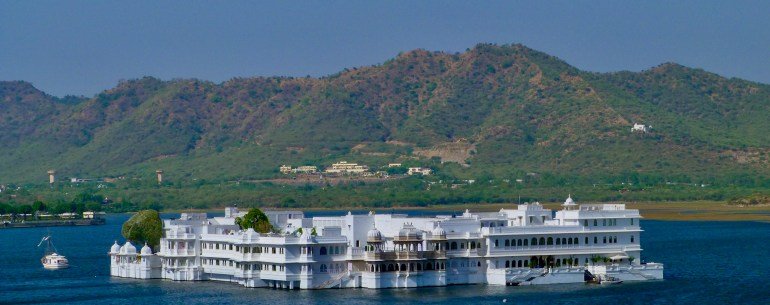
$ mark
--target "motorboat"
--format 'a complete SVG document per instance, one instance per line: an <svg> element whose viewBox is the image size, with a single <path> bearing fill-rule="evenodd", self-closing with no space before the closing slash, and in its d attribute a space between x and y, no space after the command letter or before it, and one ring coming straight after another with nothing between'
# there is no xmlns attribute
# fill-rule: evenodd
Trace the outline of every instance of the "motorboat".
<svg viewBox="0 0 770 305"><path fill-rule="evenodd" d="M56 248L55 248L51 239L51 234L44 236L38 245L38 248L44 244L46 245L46 250L44 256L41 260L43 267L47 269L61 269L68 268L69 264L68 260L64 255L58 254Z"/></svg>

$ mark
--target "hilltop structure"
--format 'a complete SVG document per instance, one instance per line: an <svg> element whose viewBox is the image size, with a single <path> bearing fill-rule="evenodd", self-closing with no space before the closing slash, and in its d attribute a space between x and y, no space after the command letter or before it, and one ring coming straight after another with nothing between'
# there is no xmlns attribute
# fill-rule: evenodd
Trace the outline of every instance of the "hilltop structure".
<svg viewBox="0 0 770 305"><path fill-rule="evenodd" d="M417 174L425 176L426 175L430 175L432 171L430 168L416 167L409 167L407 173L409 175L415 175Z"/></svg>
<svg viewBox="0 0 770 305"><path fill-rule="evenodd" d="M122 246L115 243L109 251L111 276L134 278L161 278L179 281L211 280L237 283L249 287L267 287L292 289L417 287L462 284L519 285L583 282L587 278L615 278L625 281L663 279L663 264L641 263L640 216L637 210L626 209L624 204L600 204L578 205L569 197L561 210L554 212L537 203L525 204L491 213L472 213L468 211L458 216L412 217L396 214L365 214L307 218L299 211L266 211L270 222L283 233L260 234L251 229L240 230L234 219L245 214L234 208L227 208L224 217L209 218L203 213L183 213L179 219L164 220L164 234L157 254L145 245L140 252L128 241Z"/></svg>
<svg viewBox="0 0 770 305"><path fill-rule="evenodd" d="M318 170L317 166L300 166L296 168L292 168L291 166L287 165L283 165L279 167L279 171L283 174L288 174L292 173L299 174L312 174L317 172Z"/></svg>
<svg viewBox="0 0 770 305"><path fill-rule="evenodd" d="M356 163L349 163L346 161L342 161L333 164L325 170L326 173L335 174L361 174L369 171L368 166L364 165L360 165Z"/></svg>
<svg viewBox="0 0 770 305"><path fill-rule="evenodd" d="M647 133L651 131L652 126L647 126L643 124L639 124L635 123L631 129L632 132L636 132Z"/></svg>

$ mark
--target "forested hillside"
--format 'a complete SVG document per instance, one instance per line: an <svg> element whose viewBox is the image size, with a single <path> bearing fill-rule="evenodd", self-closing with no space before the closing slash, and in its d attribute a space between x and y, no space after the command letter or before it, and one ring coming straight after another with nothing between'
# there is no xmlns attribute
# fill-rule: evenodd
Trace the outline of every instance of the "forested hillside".
<svg viewBox="0 0 770 305"><path fill-rule="evenodd" d="M378 65L350 69L322 78L259 77L233 79L220 84L194 79L163 81L149 77L126 81L91 98L51 97L22 81L0 82L0 183L45 182L47 169L56 169L60 176L75 177L120 176L150 178L156 168L164 169L169 180L231 181L274 177L280 164L327 164L341 159L376 166L399 160L434 166L440 174L456 178L495 177L513 180L531 173L587 183L628 179L757 185L768 183L770 140L770 86L738 79L729 79L705 71L668 63L640 72L595 73L580 71L559 59L520 45L480 45L459 54L414 50ZM651 133L631 133L633 123L652 125Z"/></svg>

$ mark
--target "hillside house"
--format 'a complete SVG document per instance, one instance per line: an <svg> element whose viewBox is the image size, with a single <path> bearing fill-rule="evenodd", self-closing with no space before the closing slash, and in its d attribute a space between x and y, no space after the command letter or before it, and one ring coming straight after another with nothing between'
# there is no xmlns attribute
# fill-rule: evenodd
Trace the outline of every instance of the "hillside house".
<svg viewBox="0 0 770 305"><path fill-rule="evenodd" d="M650 132L651 128L652 128L651 126L647 126L643 124L640 124L634 123L633 127L631 129L632 132L637 132L646 133Z"/></svg>
<svg viewBox="0 0 770 305"><path fill-rule="evenodd" d="M368 171L369 170L368 166L364 165L360 165L356 163L349 163L345 161L341 161L332 165L324 171L327 173L334 174L360 174Z"/></svg>
<svg viewBox="0 0 770 305"><path fill-rule="evenodd" d="M419 174L424 176L426 175L430 175L432 171L430 168L416 167L410 167L408 170L407 174L410 175L414 175Z"/></svg>

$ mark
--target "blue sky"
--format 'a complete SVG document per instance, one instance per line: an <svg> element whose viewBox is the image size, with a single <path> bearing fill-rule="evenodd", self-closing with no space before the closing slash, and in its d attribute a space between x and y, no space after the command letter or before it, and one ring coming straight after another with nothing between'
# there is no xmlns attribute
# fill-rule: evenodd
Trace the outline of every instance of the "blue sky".
<svg viewBox="0 0 770 305"><path fill-rule="evenodd" d="M0 80L25 80L53 95L73 94L90 96L114 86L119 80L150 76L166 79L192 77L219 82L235 77L283 75L288 76L324 76L345 68L381 63L403 51L419 48L453 52L462 51L480 42L520 43L556 56L581 69L592 71L642 70L669 61L726 75L770 84L770 1L392 1L114 1L0 1Z"/></svg>

